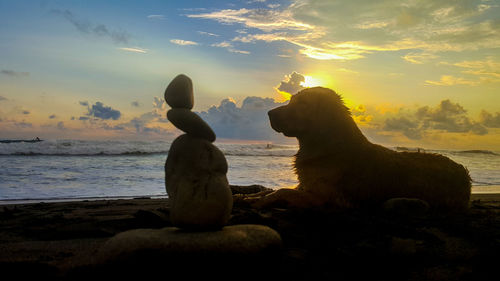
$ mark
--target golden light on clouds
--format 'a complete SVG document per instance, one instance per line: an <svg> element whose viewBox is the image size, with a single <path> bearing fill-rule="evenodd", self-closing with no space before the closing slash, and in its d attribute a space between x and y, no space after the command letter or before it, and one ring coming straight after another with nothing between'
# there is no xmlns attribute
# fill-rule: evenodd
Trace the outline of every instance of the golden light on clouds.
<svg viewBox="0 0 500 281"><path fill-rule="evenodd" d="M290 100L292 96L293 95L287 92L277 90L280 95L280 97L275 100L278 102L284 102Z"/></svg>
<svg viewBox="0 0 500 281"><path fill-rule="evenodd" d="M285 76L285 81L282 81L280 85L275 88L279 94L279 98L275 99L279 102L284 102L290 100L291 96L297 92L305 88L318 87L333 87L333 80L331 76L323 73L313 73L309 75L303 75L299 73L294 72L293 74ZM282 84L289 85L286 87Z"/></svg>
<svg viewBox="0 0 500 281"><path fill-rule="evenodd" d="M301 83L301 86L309 88L309 87L324 86L325 84L326 83L319 78L311 76L306 76L308 75L304 76L305 80L305 81Z"/></svg>

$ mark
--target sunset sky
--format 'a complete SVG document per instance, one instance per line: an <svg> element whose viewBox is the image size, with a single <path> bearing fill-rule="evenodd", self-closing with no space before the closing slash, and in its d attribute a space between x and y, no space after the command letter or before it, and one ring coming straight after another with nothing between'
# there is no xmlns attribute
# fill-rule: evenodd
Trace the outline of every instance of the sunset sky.
<svg viewBox="0 0 500 281"><path fill-rule="evenodd" d="M487 149L500 151L500 1L435 0L281 1L269 0L215 1L43 1L0 0L0 139L21 138L108 139L170 139L179 133L167 120L165 114L168 108L163 100L163 92L170 81L180 72L190 76L194 82L196 111L213 127L220 140L287 141L284 137L270 129L266 111L281 104L303 87L322 86L330 88L341 94L361 129L372 141L386 145L457 149Z"/></svg>

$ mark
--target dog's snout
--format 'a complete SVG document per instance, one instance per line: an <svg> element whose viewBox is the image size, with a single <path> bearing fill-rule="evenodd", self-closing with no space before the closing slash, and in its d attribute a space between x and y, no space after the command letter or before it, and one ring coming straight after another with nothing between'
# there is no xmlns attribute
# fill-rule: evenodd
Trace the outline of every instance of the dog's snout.
<svg viewBox="0 0 500 281"><path fill-rule="evenodd" d="M276 109L271 109L273 110L269 110L268 113L269 118L273 118L272 117L275 113L274 114L275 110Z"/></svg>
<svg viewBox="0 0 500 281"><path fill-rule="evenodd" d="M279 112L284 111L282 110L286 107L284 106L279 106L281 107L277 107L269 111L268 110L268 115L270 118L277 117L278 114L279 116Z"/></svg>

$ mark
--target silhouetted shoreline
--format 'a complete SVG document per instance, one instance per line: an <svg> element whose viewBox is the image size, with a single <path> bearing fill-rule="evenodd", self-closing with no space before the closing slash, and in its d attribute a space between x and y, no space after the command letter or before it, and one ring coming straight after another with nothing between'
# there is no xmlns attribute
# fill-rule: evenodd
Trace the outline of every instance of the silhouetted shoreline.
<svg viewBox="0 0 500 281"><path fill-rule="evenodd" d="M282 258L272 262L273 276L297 279L311 279L334 278L338 280L349 280L368 277L372 280L470 280L495 280L497 275L496 266L500 251L500 194L472 194L471 210L464 214L445 214L433 213L423 217L408 217L376 211L347 210L325 213L319 210L273 209L256 210L239 201L235 202L229 225L242 224L265 224L279 232L283 240ZM128 199L4 205L0 211L0 271L22 277L26 275L41 277L88 277L96 273L92 268L92 257L108 238L123 231L139 228L161 228L170 226L168 199ZM263 274L262 270L269 267L246 268L244 263L239 270ZM159 271L172 273L176 269L166 266ZM226 275L226 280L235 277Z"/></svg>

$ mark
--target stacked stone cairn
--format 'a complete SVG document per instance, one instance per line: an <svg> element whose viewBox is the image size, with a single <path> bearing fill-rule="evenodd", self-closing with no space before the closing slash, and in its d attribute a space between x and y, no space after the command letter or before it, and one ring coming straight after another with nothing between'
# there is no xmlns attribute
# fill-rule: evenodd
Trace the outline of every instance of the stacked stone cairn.
<svg viewBox="0 0 500 281"><path fill-rule="evenodd" d="M241 275L241 264L252 269L245 272L245 276L252 280L259 278L265 273L274 272L271 268L280 256L282 244L281 237L275 230L263 225L241 224L226 226L232 210L233 204L231 191L226 175L229 166L223 154L213 143L216 137L210 126L191 110L193 106L193 86L190 78L184 75L178 75L168 86L165 92L165 100L172 108L167 113L167 118L178 128L186 133L175 139L171 145L165 165L165 182L170 204L170 222L174 225L158 229L134 229L122 232L109 239L100 249L95 259L95 269L99 276L126 277L139 276L143 279L145 273L155 277L165 273L165 265L168 265L168 276L181 277L187 279L215 277L219 280Z"/></svg>
<svg viewBox="0 0 500 281"><path fill-rule="evenodd" d="M209 229L218 229L224 226L229 219L233 205L231 190L226 176L228 165L223 153L213 144L216 138L215 134L208 124L195 113L191 111L194 105L193 85L191 79L185 75L180 74L171 81L165 92L165 100L171 108L167 113L168 120L176 127L186 133L175 139L171 145L165 165L165 182L170 204L170 219L173 225L181 228L202 230Z"/></svg>

